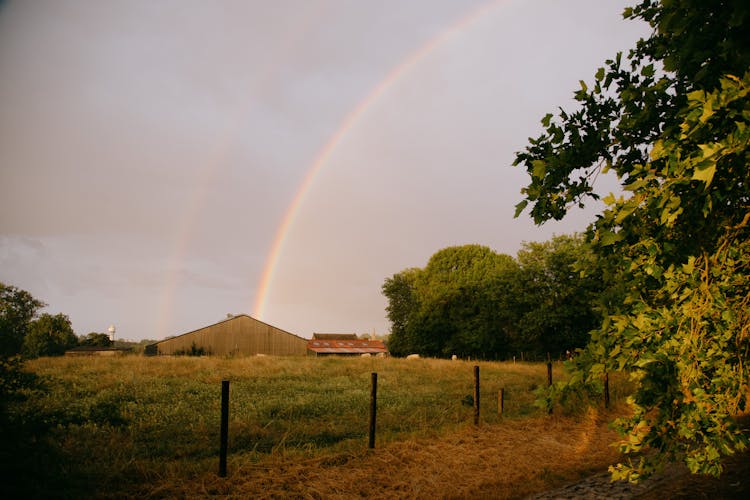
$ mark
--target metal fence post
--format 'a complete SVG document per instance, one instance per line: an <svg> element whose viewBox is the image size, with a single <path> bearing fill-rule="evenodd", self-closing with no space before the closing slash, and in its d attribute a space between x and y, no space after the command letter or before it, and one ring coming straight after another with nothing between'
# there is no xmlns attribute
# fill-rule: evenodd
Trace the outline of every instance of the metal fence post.
<svg viewBox="0 0 750 500"><path fill-rule="evenodd" d="M377 401L377 373L373 372L371 375L371 389L370 412L369 439L369 448L374 450L375 446L376 423Z"/></svg>
<svg viewBox="0 0 750 500"><path fill-rule="evenodd" d="M222 380L221 407L220 443L219 476L222 477L226 477L227 473L227 454L228 432L229 395L229 380Z"/></svg>
<svg viewBox="0 0 750 500"><path fill-rule="evenodd" d="M480 408L480 388L479 365L474 366L474 422L475 426L479 424Z"/></svg>

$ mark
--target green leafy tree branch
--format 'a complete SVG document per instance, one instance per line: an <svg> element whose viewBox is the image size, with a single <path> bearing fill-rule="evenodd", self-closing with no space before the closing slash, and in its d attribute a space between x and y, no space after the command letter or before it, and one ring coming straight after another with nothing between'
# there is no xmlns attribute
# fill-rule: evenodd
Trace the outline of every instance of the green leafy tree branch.
<svg viewBox="0 0 750 500"><path fill-rule="evenodd" d="M611 170L619 177L625 194L605 197L607 207L589 230L591 247L603 262L604 281L614 285L611 293L603 294L600 304L604 319L579 359L572 382L593 382L606 370L628 370L639 385L632 399L633 417L616 421L623 438L618 446L627 455L638 454L646 448L657 452L612 467L613 477L637 481L667 459L682 459L694 473L721 474L721 457L746 448L749 440L735 428L733 417L747 409L750 282L750 250L748 243L750 212L750 99L750 52L747 39L750 4L734 1L706 2L686 1L645 1L625 12L625 17L648 21L655 31L629 54L626 70L620 55L597 72L592 90L584 84L575 96L582 108L575 113L544 117L545 133L517 155L515 164L525 166L531 178L516 213L531 205L531 215L537 223L563 217L570 206L596 196L593 179L601 172Z"/></svg>

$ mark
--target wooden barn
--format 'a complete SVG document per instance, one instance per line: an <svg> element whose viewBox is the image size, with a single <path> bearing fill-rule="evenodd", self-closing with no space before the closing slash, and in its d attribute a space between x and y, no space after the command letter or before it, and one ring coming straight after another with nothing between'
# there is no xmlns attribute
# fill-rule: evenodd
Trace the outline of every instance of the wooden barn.
<svg viewBox="0 0 750 500"><path fill-rule="evenodd" d="M267 355L290 356L296 355L303 356L307 354L307 340L298 336L270 325L246 315L237 315L215 324L174 337L146 346L144 353L150 355L197 354L222 355Z"/></svg>

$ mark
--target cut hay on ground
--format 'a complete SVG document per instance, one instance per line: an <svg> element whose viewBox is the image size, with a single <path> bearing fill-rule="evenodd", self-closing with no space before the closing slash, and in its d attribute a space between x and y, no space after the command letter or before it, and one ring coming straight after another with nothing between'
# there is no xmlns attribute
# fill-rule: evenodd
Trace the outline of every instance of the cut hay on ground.
<svg viewBox="0 0 750 500"><path fill-rule="evenodd" d="M232 456L229 462L229 476L223 479L208 471L176 485L171 479L146 485L140 493L148 497L210 497L343 499L358 497L379 498L519 498L573 481L592 473L606 471L607 466L618 459L610 444L616 439L601 416L593 409L588 415L574 419L554 416L505 421L499 424L465 428L435 440L421 439L391 443L382 448L354 454L338 454L307 460L275 458L255 465L245 456Z"/></svg>

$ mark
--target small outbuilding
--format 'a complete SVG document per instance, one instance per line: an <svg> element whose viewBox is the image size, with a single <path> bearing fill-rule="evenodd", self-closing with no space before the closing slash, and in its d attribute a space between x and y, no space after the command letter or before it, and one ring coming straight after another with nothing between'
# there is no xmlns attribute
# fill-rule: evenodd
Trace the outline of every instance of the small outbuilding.
<svg viewBox="0 0 750 500"><path fill-rule="evenodd" d="M315 340L357 340L358 338L357 333L313 333L312 339Z"/></svg>
<svg viewBox="0 0 750 500"><path fill-rule="evenodd" d="M354 356L371 355L388 356L388 351L383 341L370 339L358 339L356 334L328 334L314 333L313 338L307 341L307 346L308 354L315 356L337 355L342 356Z"/></svg>
<svg viewBox="0 0 750 500"><path fill-rule="evenodd" d="M298 336L243 314L237 315L220 322L148 345L143 352L147 355L205 354L216 355L253 355L304 356L307 351L307 339Z"/></svg>
<svg viewBox="0 0 750 500"><path fill-rule="evenodd" d="M106 357L110 357L123 355L131 351L131 349L127 348L104 347L100 346L79 346L65 351L64 355L70 357L91 356Z"/></svg>

